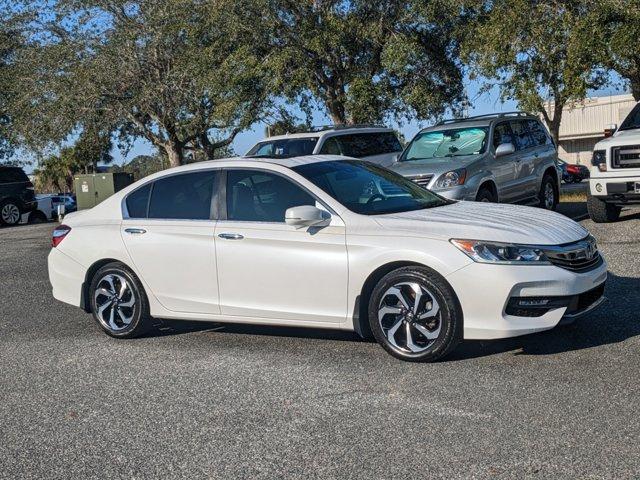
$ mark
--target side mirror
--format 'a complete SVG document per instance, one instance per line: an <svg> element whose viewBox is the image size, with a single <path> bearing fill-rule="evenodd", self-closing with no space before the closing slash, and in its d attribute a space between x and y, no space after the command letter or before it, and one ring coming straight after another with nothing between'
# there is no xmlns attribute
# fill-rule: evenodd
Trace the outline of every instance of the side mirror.
<svg viewBox="0 0 640 480"><path fill-rule="evenodd" d="M286 224L299 228L311 226L316 226L322 224L326 224L331 217L329 213L317 207L309 205L292 207L286 210L285 215L285 220Z"/></svg>
<svg viewBox="0 0 640 480"><path fill-rule="evenodd" d="M604 128L604 137L607 138L613 136L613 135L617 129L617 124L611 124Z"/></svg>
<svg viewBox="0 0 640 480"><path fill-rule="evenodd" d="M504 143L499 145L496 149L496 153L495 154L496 158L512 154L515 152L515 148L513 144L514 143Z"/></svg>

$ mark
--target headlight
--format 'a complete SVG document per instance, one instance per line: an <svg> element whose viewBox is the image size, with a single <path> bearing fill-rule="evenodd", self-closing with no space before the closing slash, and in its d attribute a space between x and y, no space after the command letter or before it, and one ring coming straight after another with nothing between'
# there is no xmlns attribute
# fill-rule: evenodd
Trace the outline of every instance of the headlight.
<svg viewBox="0 0 640 480"><path fill-rule="evenodd" d="M591 162L593 166L597 166L598 167L600 171L606 171L606 151L604 150L594 150L593 153Z"/></svg>
<svg viewBox="0 0 640 480"><path fill-rule="evenodd" d="M442 175L437 181L435 185L436 188L441 188L441 189L454 187L455 186L464 184L466 177L466 169L457 169L459 170L450 171Z"/></svg>
<svg viewBox="0 0 640 480"><path fill-rule="evenodd" d="M537 247L525 245L494 243L482 241L453 239L450 242L476 262L485 263L510 264L511 263L537 263L535 264L549 263L543 251Z"/></svg>

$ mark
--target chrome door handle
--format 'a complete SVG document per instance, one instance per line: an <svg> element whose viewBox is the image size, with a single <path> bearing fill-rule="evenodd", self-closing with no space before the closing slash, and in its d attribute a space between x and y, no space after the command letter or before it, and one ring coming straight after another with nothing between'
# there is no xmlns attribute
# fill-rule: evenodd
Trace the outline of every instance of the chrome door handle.
<svg viewBox="0 0 640 480"><path fill-rule="evenodd" d="M125 231L126 233L136 235L147 233L145 229L137 228L126 228Z"/></svg>
<svg viewBox="0 0 640 480"><path fill-rule="evenodd" d="M229 233L222 233L218 234L219 238L231 240L240 240L244 238L243 235L239 234Z"/></svg>

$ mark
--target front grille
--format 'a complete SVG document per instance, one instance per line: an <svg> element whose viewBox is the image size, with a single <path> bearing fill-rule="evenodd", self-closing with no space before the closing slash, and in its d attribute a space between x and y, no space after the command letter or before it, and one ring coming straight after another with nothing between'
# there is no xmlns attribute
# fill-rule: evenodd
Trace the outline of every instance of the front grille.
<svg viewBox="0 0 640 480"><path fill-rule="evenodd" d="M423 175L419 176L411 177L409 178L415 183L419 185L424 188L427 188L429 184L433 177L433 175Z"/></svg>
<svg viewBox="0 0 640 480"><path fill-rule="evenodd" d="M640 168L640 145L632 145L628 146L612 147L612 168Z"/></svg>
<svg viewBox="0 0 640 480"><path fill-rule="evenodd" d="M577 303L575 306L575 310L565 312L574 314L582 311L592 306L596 302L604 295L605 285L603 282L601 285L593 289L583 293L578 296Z"/></svg>
<svg viewBox="0 0 640 480"><path fill-rule="evenodd" d="M604 262L598 250L594 237L589 237L581 241L566 245L545 249L544 250L545 255L552 264L570 271L581 273L589 271L599 267Z"/></svg>

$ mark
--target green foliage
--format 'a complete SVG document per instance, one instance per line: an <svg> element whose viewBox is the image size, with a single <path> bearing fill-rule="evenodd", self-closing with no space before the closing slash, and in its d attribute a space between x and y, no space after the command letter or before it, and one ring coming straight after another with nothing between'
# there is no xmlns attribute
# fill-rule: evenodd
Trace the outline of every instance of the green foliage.
<svg viewBox="0 0 640 480"><path fill-rule="evenodd" d="M251 29L241 28L242 1L220 0L169 0L158 2L151 0L61 0L53 5L53 15L41 14L28 49L21 55L18 62L22 71L16 90L19 96L14 102L14 125L27 145L39 149L65 140L71 132L97 128L103 133L117 132L122 146L126 147L136 138L145 138L167 155L171 165L177 165L198 157L215 157L217 150L230 144L236 134L260 118L267 104L268 95L264 85L261 51L255 47Z"/></svg>
<svg viewBox="0 0 640 480"><path fill-rule="evenodd" d="M455 39L455 29L464 19L462 4L456 0L440 0L435 2L386 0L374 2L359 0L347 2L335 0L266 0L253 6L267 18L263 22L273 28L269 40L271 48L268 60L274 80L273 89L292 99L307 100L313 99L325 109L334 123L377 123L393 118L397 120L416 117L426 119L440 116L447 108L456 109L464 98L461 68L457 61L457 45Z"/></svg>
<svg viewBox="0 0 640 480"><path fill-rule="evenodd" d="M598 23L602 27L599 32L600 50L603 55L603 63L609 68L617 72L627 83L636 101L640 101L640 49L638 44L640 37L640 0L599 0L593 4L594 12L598 15L597 19Z"/></svg>
<svg viewBox="0 0 640 480"><path fill-rule="evenodd" d="M481 75L488 77L499 86L503 99L515 99L524 110L542 114L552 135L557 140L563 107L569 103L583 99L589 90L602 86L606 80L605 70L599 67L600 56L595 39L598 27L595 14L588 1L538 0L488 0L473 26L467 33L463 48L463 58L470 62L472 78ZM544 107L547 100L553 101L553 114L549 114Z"/></svg>

